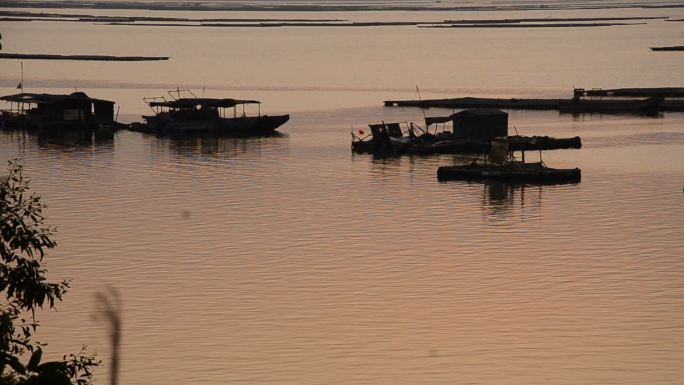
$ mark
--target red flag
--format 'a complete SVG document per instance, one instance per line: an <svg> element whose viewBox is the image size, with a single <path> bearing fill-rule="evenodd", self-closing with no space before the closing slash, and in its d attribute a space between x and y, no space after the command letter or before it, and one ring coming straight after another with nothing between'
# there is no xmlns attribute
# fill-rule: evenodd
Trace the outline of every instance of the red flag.
<svg viewBox="0 0 684 385"><path fill-rule="evenodd" d="M21 81L17 86L16 88L18 89L22 89L23 88L22 83Z"/></svg>
<svg viewBox="0 0 684 385"><path fill-rule="evenodd" d="M363 135L365 132L363 130L359 129L358 133L359 131L359 134Z"/></svg>

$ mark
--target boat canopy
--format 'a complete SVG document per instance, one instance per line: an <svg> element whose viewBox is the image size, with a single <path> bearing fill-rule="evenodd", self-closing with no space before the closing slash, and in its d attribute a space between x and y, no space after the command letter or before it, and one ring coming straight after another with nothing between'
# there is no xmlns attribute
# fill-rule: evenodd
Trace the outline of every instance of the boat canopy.
<svg viewBox="0 0 684 385"><path fill-rule="evenodd" d="M447 116L443 116L425 117L425 122L426 126L429 126L433 124L450 122L454 119L454 115L451 115Z"/></svg>
<svg viewBox="0 0 684 385"><path fill-rule="evenodd" d="M113 101L91 98L82 92L75 92L70 94L64 95L39 93L21 93L12 95L2 96L1 95L0 100L11 102L20 103L51 104L58 104L78 102L101 103L109 103L114 104Z"/></svg>
<svg viewBox="0 0 684 385"><path fill-rule="evenodd" d="M221 99L207 98L181 98L176 100L164 101L153 101L149 102L149 107L163 107L179 109L186 109L198 107L220 108L231 108L243 104L260 104L260 101L254 100L242 100L226 98Z"/></svg>

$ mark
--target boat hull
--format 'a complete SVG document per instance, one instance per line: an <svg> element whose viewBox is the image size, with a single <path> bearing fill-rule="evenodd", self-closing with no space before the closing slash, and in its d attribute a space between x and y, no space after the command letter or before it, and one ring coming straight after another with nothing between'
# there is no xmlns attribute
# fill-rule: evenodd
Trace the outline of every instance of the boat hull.
<svg viewBox="0 0 684 385"><path fill-rule="evenodd" d="M581 171L579 168L569 169L556 169L544 167L540 165L536 165L529 167L519 167L488 165L465 165L461 166L443 166L438 168L437 176L440 181L452 180L475 181L486 181L491 180L504 182L514 184L554 184L577 183L581 182Z"/></svg>
<svg viewBox="0 0 684 385"><path fill-rule="evenodd" d="M262 135L272 133L279 127L289 120L289 114L284 115L270 116L269 115L246 117L226 118L222 118L206 120L180 120L172 119L165 115L143 116L145 123L132 126L131 130L164 135L175 135L212 134L241 136Z"/></svg>
<svg viewBox="0 0 684 385"><path fill-rule="evenodd" d="M446 139L433 142L417 140L407 142L389 143L377 142L373 139L352 142L352 151L356 153L369 153L379 156L394 156L407 154L420 155L445 154L465 154L488 153L490 149L490 142L477 139ZM521 136L510 136L501 139L507 142L511 151L532 150L577 149L582 148L581 137L566 138L556 138L544 136L535 136L531 137Z"/></svg>

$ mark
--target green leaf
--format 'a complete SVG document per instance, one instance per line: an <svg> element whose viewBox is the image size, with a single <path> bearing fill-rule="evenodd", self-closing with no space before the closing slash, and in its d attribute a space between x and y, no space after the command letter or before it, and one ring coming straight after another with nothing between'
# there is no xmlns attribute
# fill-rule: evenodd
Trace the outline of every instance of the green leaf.
<svg viewBox="0 0 684 385"><path fill-rule="evenodd" d="M36 385L72 385L72 383L68 376L64 373L60 371L50 371L46 372L40 373L35 382Z"/></svg>
<svg viewBox="0 0 684 385"><path fill-rule="evenodd" d="M27 369L31 371L36 371L37 368L40 361L42 357L42 351L41 349L37 349L32 355L29 362L27 366Z"/></svg>
<svg viewBox="0 0 684 385"><path fill-rule="evenodd" d="M64 371L65 367L65 363L61 361L50 361L52 362L47 362L40 365L36 368L37 373L38 372L60 372Z"/></svg>
<svg viewBox="0 0 684 385"><path fill-rule="evenodd" d="M10 355L6 355L5 358L5 362L16 372L20 374L25 374L26 370L22 363L20 362L18 358Z"/></svg>

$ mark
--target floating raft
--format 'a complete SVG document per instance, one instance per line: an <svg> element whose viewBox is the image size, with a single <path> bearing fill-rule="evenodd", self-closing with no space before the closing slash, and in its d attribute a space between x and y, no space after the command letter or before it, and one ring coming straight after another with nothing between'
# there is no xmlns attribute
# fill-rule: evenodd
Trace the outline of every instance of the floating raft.
<svg viewBox="0 0 684 385"><path fill-rule="evenodd" d="M372 139L352 142L352 151L360 154L367 153L380 156L415 155L450 154L481 154L490 152L490 141L475 139L446 139L436 140L432 138L424 139L417 137L415 141L405 142L393 142L387 145L381 142L379 143ZM578 149L582 147L581 138L577 136L569 138L556 138L545 136L509 136L498 140L506 142L512 151L535 150Z"/></svg>
<svg viewBox="0 0 684 385"><path fill-rule="evenodd" d="M684 98L684 87L659 87L655 88L625 88L603 89L587 89L580 91L583 96L588 96L592 97L596 96L605 97L654 97L677 98Z"/></svg>
<svg viewBox="0 0 684 385"><path fill-rule="evenodd" d="M579 168L569 169L556 169L547 167L540 163L517 163L501 165L487 165L479 164L448 166L442 166L438 168L437 174L438 180L442 181L451 180L474 181L481 181L492 180L514 184L540 184L538 185L577 183L581 182L581 171Z"/></svg>
<svg viewBox="0 0 684 385"><path fill-rule="evenodd" d="M409 107L432 108L462 109L477 108L516 109L531 110L561 110L561 106L569 106L573 105L573 99L532 99L510 98L491 98L464 97L460 98L433 99L419 100L388 100L383 102L386 107ZM659 111L684 111L684 100L675 100L671 99L660 102L656 109ZM614 104L610 106L610 111L628 113L642 111L632 109L635 105L626 104L624 109L617 109ZM596 102L592 101L591 106L591 111L601 110L600 105L602 101L598 100ZM605 105L612 104L613 100L606 100ZM574 112L582 112L580 108L576 108ZM644 91L644 96L648 92Z"/></svg>
<svg viewBox="0 0 684 385"><path fill-rule="evenodd" d="M168 60L170 57L142 56L119 56L97 55L64 55L42 54L28 54L6 53L0 53L0 59L13 59L36 60L70 60L93 61L159 61Z"/></svg>
<svg viewBox="0 0 684 385"><path fill-rule="evenodd" d="M410 107L433 108L490 108L513 109L555 110L559 109L560 102L569 101L569 99L525 99L511 98L507 99L501 98L491 98L463 97L461 98L431 99L421 100L388 100L383 102L386 107Z"/></svg>
<svg viewBox="0 0 684 385"><path fill-rule="evenodd" d="M649 48L653 51L684 51L684 46L669 46L665 47L651 47Z"/></svg>

